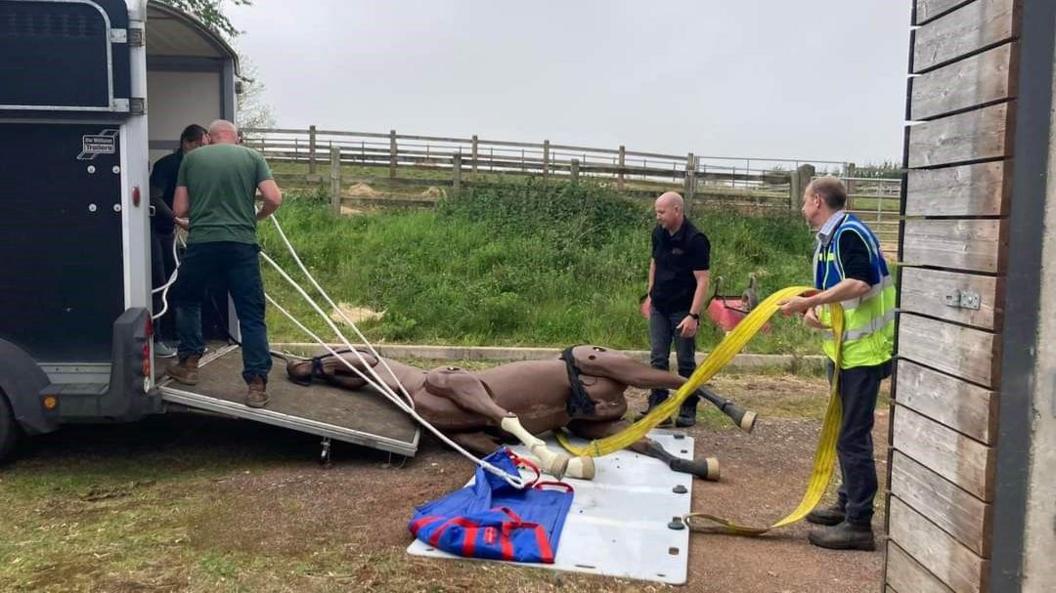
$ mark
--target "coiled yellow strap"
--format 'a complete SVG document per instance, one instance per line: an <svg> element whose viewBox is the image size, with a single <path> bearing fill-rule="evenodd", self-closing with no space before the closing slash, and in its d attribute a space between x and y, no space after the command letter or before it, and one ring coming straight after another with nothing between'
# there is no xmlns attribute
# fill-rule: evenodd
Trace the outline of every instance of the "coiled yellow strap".
<svg viewBox="0 0 1056 593"><path fill-rule="evenodd" d="M557 438L562 446L575 455L602 456L625 448L638 441L663 420L676 414L685 399L727 365L779 310L778 303L815 290L811 287L795 286L777 291L764 300L731 331L704 360L689 379L674 395L655 407L645 416L620 433L579 446L570 442L566 434L558 431ZM807 488L798 506L789 514L768 527L752 527L740 525L713 515L704 513L690 513L683 518L685 522L692 530L748 535L760 535L772 529L794 523L804 518L818 503L825 493L833 472L838 434L841 422L842 411L838 391L838 372L831 383L829 401L814 458L813 468ZM841 351L844 321L843 310L837 303L832 306L832 326L837 354ZM714 525L703 525L709 521Z"/></svg>

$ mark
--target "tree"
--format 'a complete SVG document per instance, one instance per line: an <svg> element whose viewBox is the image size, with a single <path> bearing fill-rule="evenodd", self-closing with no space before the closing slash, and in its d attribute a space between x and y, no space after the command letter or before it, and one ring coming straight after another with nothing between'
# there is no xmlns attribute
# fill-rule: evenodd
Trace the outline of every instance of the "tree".
<svg viewBox="0 0 1056 593"><path fill-rule="evenodd" d="M237 97L237 120L240 127L255 128L268 128L276 126L276 119L272 107L264 101L265 86L259 79L257 66L243 53L239 58L242 83L242 91Z"/></svg>
<svg viewBox="0 0 1056 593"><path fill-rule="evenodd" d="M241 33L234 26L223 12L223 5L227 2L235 6L247 6L252 5L252 0L159 0L162 2L196 17L212 30L233 39Z"/></svg>

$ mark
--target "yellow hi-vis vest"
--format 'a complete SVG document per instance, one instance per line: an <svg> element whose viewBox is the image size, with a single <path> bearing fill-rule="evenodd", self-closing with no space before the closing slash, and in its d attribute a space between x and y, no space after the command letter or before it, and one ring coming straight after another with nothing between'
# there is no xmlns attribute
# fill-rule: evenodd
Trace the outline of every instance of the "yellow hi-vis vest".
<svg viewBox="0 0 1056 593"><path fill-rule="evenodd" d="M892 357L894 335L896 294L894 283L880 249L879 241L868 227L853 215L847 214L825 243L819 245L815 253L814 284L820 290L825 290L837 284L845 278L839 255L839 240L842 233L851 232L859 235L869 250L871 267L870 290L862 296L842 302L845 318L841 369L883 364ZM823 350L830 360L836 361L835 343L829 333L823 342ZM819 319L825 326L831 326L831 314L829 305L821 306Z"/></svg>

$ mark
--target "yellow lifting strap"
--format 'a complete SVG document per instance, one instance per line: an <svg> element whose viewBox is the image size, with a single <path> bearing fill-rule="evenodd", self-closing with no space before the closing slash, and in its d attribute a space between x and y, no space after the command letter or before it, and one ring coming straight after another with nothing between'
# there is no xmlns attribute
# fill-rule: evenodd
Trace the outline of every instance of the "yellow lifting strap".
<svg viewBox="0 0 1056 593"><path fill-rule="evenodd" d="M779 309L778 303L795 296L814 291L812 287L794 286L777 291L762 302L741 321L716 347L704 360L685 384L648 414L620 433L582 445L574 445L562 431L556 435L562 446L575 455L602 456L625 448L639 440L666 418L674 416L686 398L728 364L760 330ZM804 518L818 503L825 493L833 472L837 441L842 415L836 373L831 385L829 401L814 458L813 470L805 493L799 505L785 517L766 528L742 526L710 514L692 513L685 516L684 521L692 530L747 535L760 535L772 529L794 523ZM835 303L831 307L832 327L837 353L841 352L844 320L842 308ZM701 525L704 520L716 524L711 526Z"/></svg>

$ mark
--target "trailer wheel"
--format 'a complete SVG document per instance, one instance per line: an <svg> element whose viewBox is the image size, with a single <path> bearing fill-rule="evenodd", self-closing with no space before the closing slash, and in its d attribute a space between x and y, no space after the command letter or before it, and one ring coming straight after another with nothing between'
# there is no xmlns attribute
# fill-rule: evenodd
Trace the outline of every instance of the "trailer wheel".
<svg viewBox="0 0 1056 593"><path fill-rule="evenodd" d="M0 464L13 452L20 435L20 430L17 424L11 407L4 393L0 390Z"/></svg>

